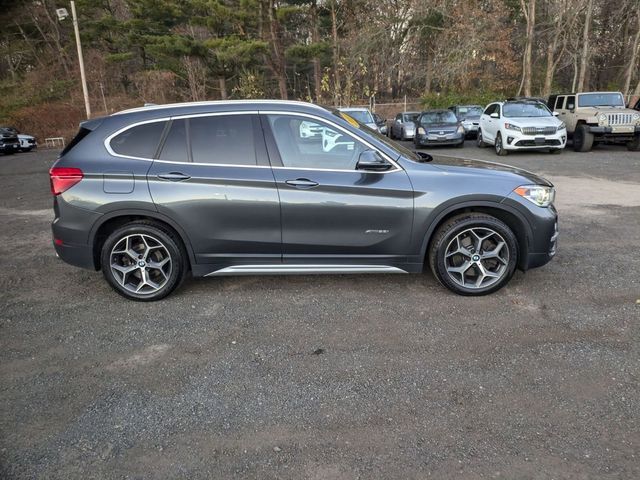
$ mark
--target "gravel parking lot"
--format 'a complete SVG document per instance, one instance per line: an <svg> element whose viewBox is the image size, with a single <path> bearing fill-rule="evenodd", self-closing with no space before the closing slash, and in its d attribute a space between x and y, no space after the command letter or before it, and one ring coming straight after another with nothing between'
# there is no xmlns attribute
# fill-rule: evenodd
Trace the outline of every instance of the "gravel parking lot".
<svg viewBox="0 0 640 480"><path fill-rule="evenodd" d="M50 242L51 203L47 172L57 152L45 151L0 157L0 383L0 478L89 478L478 479L640 479L640 155L618 146L601 146L589 154L521 153L498 159L543 175L556 183L561 224L559 254L548 266L523 274L518 272L509 286L494 295L478 298L457 297L438 285L432 275L245 277L191 280L170 298L151 304L128 302L109 289L99 273L76 269L57 260ZM429 153L499 161L493 151L468 142L464 149L430 149Z"/></svg>

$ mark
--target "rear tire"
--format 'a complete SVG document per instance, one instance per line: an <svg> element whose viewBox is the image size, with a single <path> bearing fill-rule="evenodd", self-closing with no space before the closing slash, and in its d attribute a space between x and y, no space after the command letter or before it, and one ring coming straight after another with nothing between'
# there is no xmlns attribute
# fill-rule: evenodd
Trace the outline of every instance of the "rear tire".
<svg viewBox="0 0 640 480"><path fill-rule="evenodd" d="M634 139L626 144L628 150L631 151L640 151L640 134L635 134Z"/></svg>
<svg viewBox="0 0 640 480"><path fill-rule="evenodd" d="M498 131L496 138L494 146L495 147L495 151L498 156L507 156L509 152L505 149L503 143L502 138L500 133Z"/></svg>
<svg viewBox="0 0 640 480"><path fill-rule="evenodd" d="M594 140L594 135L588 131L588 126L584 124L579 124L576 129L573 136L573 145L574 151L579 152L587 152L591 150L593 146Z"/></svg>
<svg viewBox="0 0 640 480"><path fill-rule="evenodd" d="M105 241L101 251L102 272L107 282L116 292L128 299L138 301L153 301L162 299L175 290L182 282L188 269L188 257L177 235L162 225L151 221L137 221L125 225L112 232Z"/></svg>
<svg viewBox="0 0 640 480"><path fill-rule="evenodd" d="M476 140L476 144L478 148L485 148L487 145L483 140L481 129L479 129L477 135Z"/></svg>
<svg viewBox="0 0 640 480"><path fill-rule="evenodd" d="M438 228L434 235L430 245L428 257L431 270L441 284L456 294L470 296L484 295L497 291L508 283L515 271L518 257L518 243L515 235L505 223L490 215L477 213L466 213L451 218Z"/></svg>

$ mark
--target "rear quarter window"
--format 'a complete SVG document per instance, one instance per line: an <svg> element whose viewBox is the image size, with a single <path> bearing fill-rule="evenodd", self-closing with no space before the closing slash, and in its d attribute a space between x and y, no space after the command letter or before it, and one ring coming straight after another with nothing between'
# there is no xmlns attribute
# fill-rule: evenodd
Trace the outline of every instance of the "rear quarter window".
<svg viewBox="0 0 640 480"><path fill-rule="evenodd" d="M135 126L128 129L111 139L110 144L111 149L117 154L125 156L149 159L153 159L158 147L163 132L166 124L164 120Z"/></svg>

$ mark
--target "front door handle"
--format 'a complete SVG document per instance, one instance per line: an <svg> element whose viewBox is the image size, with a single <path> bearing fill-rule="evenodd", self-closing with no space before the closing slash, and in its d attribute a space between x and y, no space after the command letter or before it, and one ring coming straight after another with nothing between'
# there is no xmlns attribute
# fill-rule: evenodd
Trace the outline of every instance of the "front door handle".
<svg viewBox="0 0 640 480"><path fill-rule="evenodd" d="M164 180L174 181L180 181L187 180L191 178L189 175L184 174L180 172L171 172L167 173L162 173L157 175L157 177Z"/></svg>
<svg viewBox="0 0 640 480"><path fill-rule="evenodd" d="M304 178L297 178L299 179L291 180L286 180L285 183L291 186L298 188L304 189L311 188L315 187L319 185L317 182Z"/></svg>

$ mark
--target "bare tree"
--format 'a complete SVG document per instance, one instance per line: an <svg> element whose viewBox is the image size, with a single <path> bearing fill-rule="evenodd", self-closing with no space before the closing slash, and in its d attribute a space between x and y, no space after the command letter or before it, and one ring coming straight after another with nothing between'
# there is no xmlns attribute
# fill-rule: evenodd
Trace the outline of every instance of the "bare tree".
<svg viewBox="0 0 640 480"><path fill-rule="evenodd" d="M634 72L637 72L638 67L636 66L638 54L638 51L640 47L640 9L638 9L636 17L637 17L637 27L636 34L632 43L631 48L631 57L628 63L625 74L625 78L623 90L624 94L629 94L630 90L631 82Z"/></svg>
<svg viewBox="0 0 640 480"><path fill-rule="evenodd" d="M586 88L585 81L588 63L589 63L589 37L592 18L594 4L594 0L588 0L587 7L586 16L583 29L582 42L582 51L580 57L580 69L578 79L577 90L581 91Z"/></svg>
<svg viewBox="0 0 640 480"><path fill-rule="evenodd" d="M523 57L522 78L518 93L519 95L524 88L524 96L531 96L532 88L532 53L534 40L536 21L536 0L520 0L521 10L525 19L526 25L526 39Z"/></svg>

